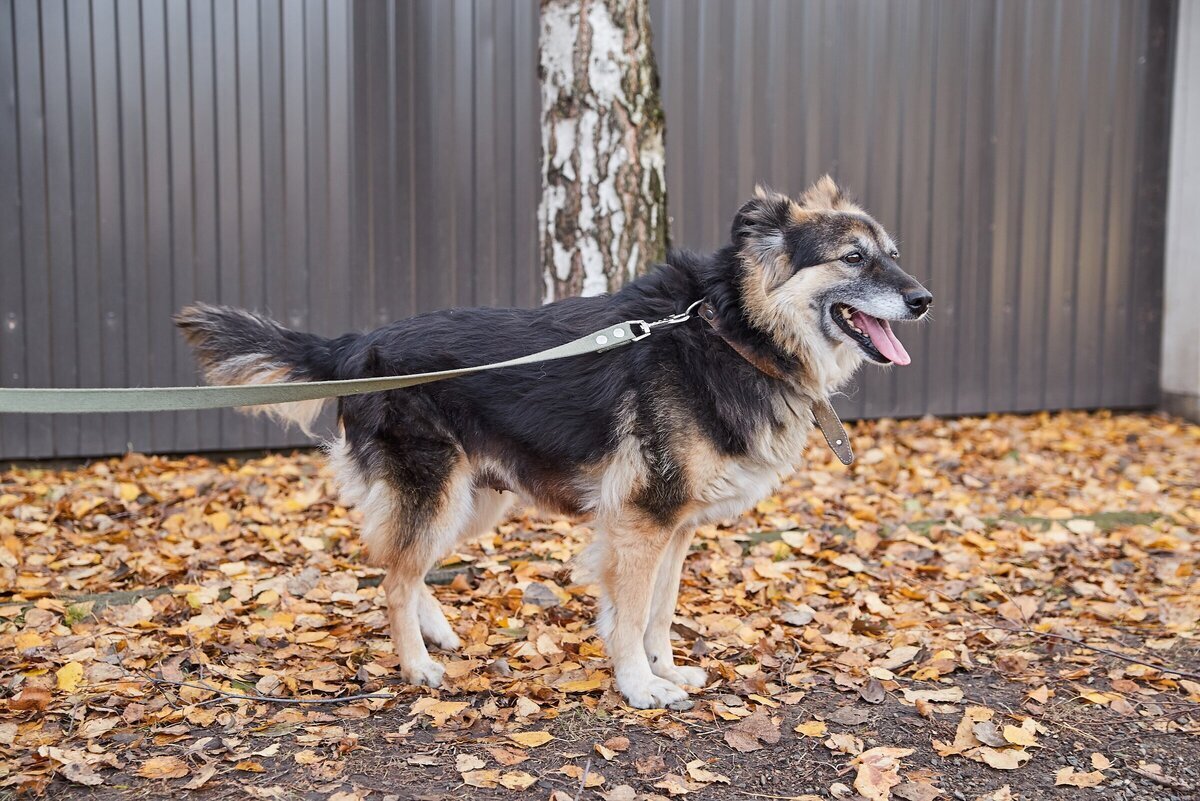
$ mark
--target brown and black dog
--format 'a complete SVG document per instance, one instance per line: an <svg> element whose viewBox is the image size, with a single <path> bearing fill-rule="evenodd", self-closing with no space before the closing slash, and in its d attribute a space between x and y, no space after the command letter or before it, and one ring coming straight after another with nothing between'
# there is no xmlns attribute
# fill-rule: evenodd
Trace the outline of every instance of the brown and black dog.
<svg viewBox="0 0 1200 801"><path fill-rule="evenodd" d="M565 299L536 309L464 309L423 314L370 332L329 339L288 330L255 313L196 304L176 318L211 383L229 384L329 380L425 372L495 362L546 349L624 320L666 318L704 299L709 320L694 319L612 352L501 370L399 390L338 400L339 435L327 446L346 502L362 510L364 538L371 558L383 566L393 642L407 681L438 687L444 669L429 656L425 642L450 650L461 644L423 580L428 569L455 545L496 525L518 495L544 508L590 518L597 535L580 562L603 590L597 628L611 656L617 686L633 706L647 708L679 702L707 680L703 670L676 664L669 636L683 562L696 527L738 515L775 490L798 463L813 423L809 405L838 391L863 361L904 365L910 360L888 322L922 318L933 296L898 265L899 254L889 234L824 177L798 200L759 189L736 215L729 245L708 256L676 251L659 267L610 296ZM319 400L260 409L307 428L321 409Z"/></svg>

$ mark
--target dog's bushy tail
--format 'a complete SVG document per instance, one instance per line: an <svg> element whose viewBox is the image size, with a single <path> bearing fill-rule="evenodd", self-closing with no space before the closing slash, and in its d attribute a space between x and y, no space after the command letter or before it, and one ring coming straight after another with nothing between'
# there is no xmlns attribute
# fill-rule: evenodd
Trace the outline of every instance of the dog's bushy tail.
<svg viewBox="0 0 1200 801"><path fill-rule="evenodd" d="M225 385L315 381L335 379L335 362L331 340L312 334L290 330L264 316L236 308L197 303L181 310L173 319L194 352L207 383ZM325 399L242 408L249 413L265 413L284 423L295 423L308 434L325 403Z"/></svg>

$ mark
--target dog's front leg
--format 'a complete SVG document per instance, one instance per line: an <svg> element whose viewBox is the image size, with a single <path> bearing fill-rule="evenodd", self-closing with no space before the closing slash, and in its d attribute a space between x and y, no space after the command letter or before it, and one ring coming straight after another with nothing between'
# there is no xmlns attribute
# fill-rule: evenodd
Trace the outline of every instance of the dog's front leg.
<svg viewBox="0 0 1200 801"><path fill-rule="evenodd" d="M707 682L707 673L703 668L679 666L675 664L670 639L670 629L677 602L681 572L693 535L691 529L676 532L665 550L657 571L648 626L644 638L644 648L653 674L677 684L702 688Z"/></svg>
<svg viewBox="0 0 1200 801"><path fill-rule="evenodd" d="M598 544L602 551L600 578L603 594L601 600L598 630L605 642L612 663L616 684L631 706L639 708L658 708L685 700L688 693L672 682L653 674L643 644L648 624L657 571L669 539L668 532L650 532L633 528L610 531Z"/></svg>

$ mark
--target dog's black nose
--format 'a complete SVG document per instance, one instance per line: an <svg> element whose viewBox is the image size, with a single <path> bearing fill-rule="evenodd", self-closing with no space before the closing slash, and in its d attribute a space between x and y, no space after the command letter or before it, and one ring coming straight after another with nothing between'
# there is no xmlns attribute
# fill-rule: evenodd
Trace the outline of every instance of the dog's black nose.
<svg viewBox="0 0 1200 801"><path fill-rule="evenodd" d="M924 313L932 302L934 296L927 290L923 286L904 291L903 295L903 299L910 310L915 314L919 315Z"/></svg>

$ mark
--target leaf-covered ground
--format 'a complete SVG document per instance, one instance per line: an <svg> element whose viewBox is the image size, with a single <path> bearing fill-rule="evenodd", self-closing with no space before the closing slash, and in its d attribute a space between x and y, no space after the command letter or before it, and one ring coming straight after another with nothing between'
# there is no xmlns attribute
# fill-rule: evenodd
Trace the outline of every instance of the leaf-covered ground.
<svg viewBox="0 0 1200 801"><path fill-rule="evenodd" d="M1186 799L1200 796L1200 429L1159 415L1073 414L863 423L852 427L859 463L844 469L813 438L807 466L777 495L726 527L701 530L686 568L675 630L680 660L707 668L712 681L688 711L642 712L621 704L593 630L594 588L571 584L569 561L588 537L574 522L528 510L448 560L429 577L466 647L447 656L449 686L437 692L402 686L394 677L379 573L362 562L355 515L335 503L328 472L316 453L229 461L136 456L61 469L18 468L0 475L0 794L53 797L335 799L518 797L626 800L645 797L855 799ZM386 696L334 703L293 705L232 698L230 694L315 699L376 693Z"/></svg>

